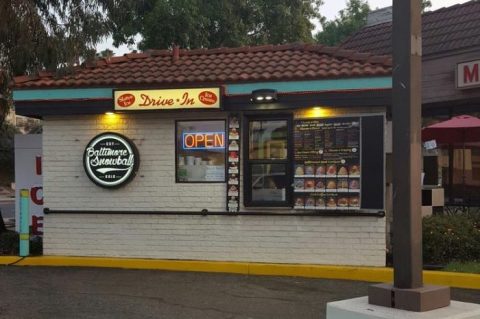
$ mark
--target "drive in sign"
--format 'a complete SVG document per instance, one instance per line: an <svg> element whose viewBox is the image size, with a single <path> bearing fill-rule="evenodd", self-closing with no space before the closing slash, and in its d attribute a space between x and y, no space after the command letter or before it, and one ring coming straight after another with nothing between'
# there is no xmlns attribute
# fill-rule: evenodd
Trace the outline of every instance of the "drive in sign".
<svg viewBox="0 0 480 319"><path fill-rule="evenodd" d="M114 93L115 110L120 111L156 110L173 109L216 109L220 108L220 88L196 88L176 89L154 90L116 90Z"/></svg>

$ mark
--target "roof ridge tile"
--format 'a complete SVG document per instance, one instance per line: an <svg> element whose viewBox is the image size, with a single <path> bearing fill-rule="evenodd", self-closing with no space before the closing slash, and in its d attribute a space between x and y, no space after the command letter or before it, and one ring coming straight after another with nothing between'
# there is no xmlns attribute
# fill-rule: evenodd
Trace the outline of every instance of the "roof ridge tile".
<svg viewBox="0 0 480 319"><path fill-rule="evenodd" d="M38 72L38 76L42 78L44 78L53 77L54 75L55 74L49 71L43 70L42 70Z"/></svg>
<svg viewBox="0 0 480 319"><path fill-rule="evenodd" d="M127 53L123 55L129 59L136 59L147 58L151 56L145 52L130 52L132 53Z"/></svg>
<svg viewBox="0 0 480 319"><path fill-rule="evenodd" d="M109 59L101 59L90 65L86 64L76 69L74 74L58 78L52 78L51 76L18 78L14 85L18 88L29 87L33 88L50 87L110 86L148 84L185 84L219 82L254 82L260 80L268 80L272 81L298 79L318 79L333 78L340 75L343 77L373 75L383 75L391 73L391 59L387 56L377 56L337 47L330 47L319 44L307 44L298 42L276 45L248 46L236 48L225 48L184 50L180 50L180 58L172 63L172 50L150 50L140 53L134 52Z"/></svg>
<svg viewBox="0 0 480 319"><path fill-rule="evenodd" d="M19 76L15 76L14 79L13 78L15 84L19 84L32 81L37 80L41 77L33 75L21 75Z"/></svg>
<svg viewBox="0 0 480 319"><path fill-rule="evenodd" d="M130 59L126 56L113 56L107 59L106 60L107 64L113 64L125 62L129 60Z"/></svg>
<svg viewBox="0 0 480 319"><path fill-rule="evenodd" d="M154 49L150 49L144 52L147 54L148 54L153 57L160 56L171 56L172 54L173 53L169 50L164 49L160 50Z"/></svg>

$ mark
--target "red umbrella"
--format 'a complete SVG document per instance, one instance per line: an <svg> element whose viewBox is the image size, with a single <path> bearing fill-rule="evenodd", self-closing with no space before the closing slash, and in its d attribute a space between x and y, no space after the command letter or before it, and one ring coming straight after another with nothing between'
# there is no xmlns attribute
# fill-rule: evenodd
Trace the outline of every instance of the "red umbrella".
<svg viewBox="0 0 480 319"><path fill-rule="evenodd" d="M422 130L422 141L436 140L437 143L444 144L462 144L463 153L462 164L463 175L462 178L463 196L465 196L465 143L474 142L480 142L480 120L479 118L467 115L460 115L443 122L438 123L427 127ZM450 154L450 167L453 167L453 156Z"/></svg>
<svg viewBox="0 0 480 319"><path fill-rule="evenodd" d="M479 118L467 115L461 115L439 123L427 127L422 130L422 141L435 140L439 143L450 144L474 142L480 141L480 120Z"/></svg>

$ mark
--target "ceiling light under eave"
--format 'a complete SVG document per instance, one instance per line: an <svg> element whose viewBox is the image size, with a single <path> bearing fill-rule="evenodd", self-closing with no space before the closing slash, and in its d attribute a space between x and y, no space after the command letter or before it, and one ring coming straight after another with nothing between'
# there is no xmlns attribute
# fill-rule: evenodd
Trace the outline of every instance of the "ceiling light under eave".
<svg viewBox="0 0 480 319"><path fill-rule="evenodd" d="M252 91L251 95L251 99L253 102L260 103L270 103L277 100L277 91L274 89L260 89Z"/></svg>

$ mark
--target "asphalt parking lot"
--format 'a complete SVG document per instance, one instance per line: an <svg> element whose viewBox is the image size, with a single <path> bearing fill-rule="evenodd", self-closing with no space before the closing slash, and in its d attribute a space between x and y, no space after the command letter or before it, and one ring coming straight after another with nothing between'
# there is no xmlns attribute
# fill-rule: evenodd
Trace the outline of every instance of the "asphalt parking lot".
<svg viewBox="0 0 480 319"><path fill-rule="evenodd" d="M326 302L366 295L369 283L338 280L311 279L287 277L254 276L183 272L171 272L152 270L136 270L97 268L0 266L0 318L166 318L170 319L195 318L223 319L228 318L325 318L325 306ZM480 302L480 290L453 289L453 298L457 301Z"/></svg>

